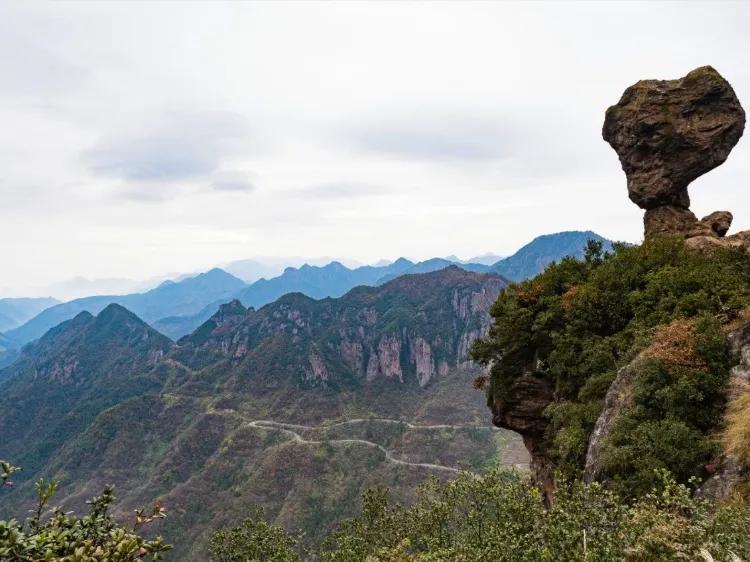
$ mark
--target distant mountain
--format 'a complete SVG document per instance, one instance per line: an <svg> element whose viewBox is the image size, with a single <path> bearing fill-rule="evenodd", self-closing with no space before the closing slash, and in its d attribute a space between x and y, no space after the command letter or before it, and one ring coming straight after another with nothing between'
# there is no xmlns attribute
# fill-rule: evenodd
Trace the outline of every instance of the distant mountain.
<svg viewBox="0 0 750 562"><path fill-rule="evenodd" d="M44 298L8 298L0 299L0 332L5 332L21 325L45 309L55 305L60 302L54 298L46 297Z"/></svg>
<svg viewBox="0 0 750 562"><path fill-rule="evenodd" d="M148 372L172 346L170 340L158 333L132 313L117 304L110 304L95 317L85 311L50 330L36 342L26 347L14 364L0 371L2 390L0 394L0 432L3 436L0 457L17 459L27 470L34 470L41 466L71 437L84 428L103 410L132 396L138 396L159 386L160 381Z"/></svg>
<svg viewBox="0 0 750 562"><path fill-rule="evenodd" d="M342 261L329 257L321 257L305 258L297 256L277 257L266 256L234 261L220 267L221 268L249 284L263 278L267 279L278 277L289 267L298 268L306 264L313 266L324 266L335 261ZM346 264L350 269L362 265L351 260L346 260Z"/></svg>
<svg viewBox="0 0 750 562"><path fill-rule="evenodd" d="M211 303L195 314L179 316L181 315L170 316L151 322L151 325L158 331L175 341L184 336L191 333L215 314L219 310L220 306L226 303L229 299L225 298Z"/></svg>
<svg viewBox="0 0 750 562"><path fill-rule="evenodd" d="M396 498L412 498L414 487L431 476L446 477L458 466L478 471L492 465L526 463L519 439L507 431L490 429L484 396L470 385L480 371L467 361L467 349L490 324L488 309L505 283L495 274L478 274L451 267L423 275L407 275L378 287L358 287L342 297L315 300L295 292L258 310L247 310L238 300L226 304L194 333L173 344L119 305L110 305L95 318L85 312L58 326L27 347L15 365L0 371L0 456L24 467L0 505L0 515L26 512L36 478L59 478L62 483L56 499L64 509L78 509L107 482L117 486L119 516L131 516L132 510L159 497L170 512L157 531L175 545L174 560L207 560L206 544L211 529L239 523L251 505L260 505L281 524L305 529L310 540L320 539L339 518L352 515L363 489L386 485ZM298 431L311 441L301 443L260 419L325 427ZM443 425L433 428L413 428L402 422ZM353 422L331 426L330 422L344 420Z"/></svg>
<svg viewBox="0 0 750 562"><path fill-rule="evenodd" d="M262 279L252 284L238 295L239 300L246 306L258 308L275 300L288 293L298 292L315 299L340 296L358 285L374 285L383 277L391 274L400 275L415 264L401 257L391 264L382 267L366 266L351 269L335 261L323 266L304 265L299 268L287 268L281 276L268 280Z"/></svg>
<svg viewBox="0 0 750 562"><path fill-rule="evenodd" d="M505 257L503 256L491 253L486 253L481 255L473 257L461 263L473 263L485 265L493 265Z"/></svg>
<svg viewBox="0 0 750 562"><path fill-rule="evenodd" d="M19 345L35 340L51 328L83 311L96 314L112 303L117 303L132 311L149 323L166 317L179 316L189 316L198 313L211 303L225 302L232 299L247 284L220 269L213 269L205 273L176 282L166 281L154 289L146 292L127 295L113 295L88 297L60 304L47 309L21 326L4 334Z"/></svg>
<svg viewBox="0 0 750 562"><path fill-rule="evenodd" d="M495 272L512 281L520 281L534 276L542 272L547 265L554 261L558 261L567 256L582 258L587 242L591 240L602 242L605 250L611 250L612 242L591 231L568 231L539 236L524 246L511 256L503 259L492 265L489 270Z"/></svg>
<svg viewBox="0 0 750 562"><path fill-rule="evenodd" d="M400 272L391 272L378 279L376 283L378 285L388 282L402 275L409 274L415 274L428 273L441 270L453 266L457 266L464 270L479 273L488 271L490 267L480 264L459 262L441 258L434 258L414 264L405 270Z"/></svg>
<svg viewBox="0 0 750 562"><path fill-rule="evenodd" d="M16 358L18 354L18 346L8 338L2 334L0 334L0 369L12 363Z"/></svg>
<svg viewBox="0 0 750 562"><path fill-rule="evenodd" d="M467 259L462 259L455 255L451 255L444 258L446 260L455 264L469 264L492 265L504 257L502 256L490 253L485 254Z"/></svg>
<svg viewBox="0 0 750 562"><path fill-rule="evenodd" d="M275 263L269 264L253 259L235 261L223 266L223 269L233 275L247 283L252 283L262 278L270 278L275 277L281 274L286 267Z"/></svg>
<svg viewBox="0 0 750 562"><path fill-rule="evenodd" d="M427 273L455 265L472 272L492 271L510 280L521 280L537 274L547 265L567 255L582 257L586 242L590 239L603 241L608 249L612 243L592 232L563 232L538 237L511 256L498 261L490 267L484 263L462 262L456 257L430 259L416 264L404 258L382 265L350 268L335 260L323 266L306 264L299 267L287 267L280 275L268 279L262 278L249 285L222 269L214 269L206 273L177 282L167 281L148 292L117 296L113 295L88 297L51 307L18 328L7 331L5 335L18 345L33 341L50 328L84 310L96 314L109 303L116 302L133 311L160 331L173 339L177 339L193 331L210 317L221 304L237 298L245 305L257 309L289 293L298 292L315 299L340 296L358 285L373 286L383 284L405 274ZM276 267L256 260L233 262L229 267L247 279ZM476 259L487 261L491 256L485 255Z"/></svg>

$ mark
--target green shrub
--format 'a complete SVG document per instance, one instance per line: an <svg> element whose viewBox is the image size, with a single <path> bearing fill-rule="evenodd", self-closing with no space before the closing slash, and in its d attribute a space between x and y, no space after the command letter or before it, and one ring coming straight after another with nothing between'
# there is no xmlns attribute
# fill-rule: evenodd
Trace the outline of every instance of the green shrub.
<svg viewBox="0 0 750 562"><path fill-rule="evenodd" d="M137 528L153 519L165 517L164 511L158 503L148 514L140 510L136 512L136 522L133 530L128 530L116 524L108 511L115 498L111 487L106 487L101 496L91 499L89 513L81 518L55 507L46 514L48 504L57 489L57 481L47 483L42 479L37 484L37 508L30 518L21 524L16 519L0 520L0 560L11 562L50 561L81 562L139 562L143 560L163 560L163 553L171 548L159 537L153 540L146 540L136 533ZM11 485L9 477L19 469L4 461L0 461L0 488Z"/></svg>
<svg viewBox="0 0 750 562"><path fill-rule="evenodd" d="M215 562L298 562L303 560L299 537L292 537L281 527L267 523L264 519L262 510L258 509L253 516L246 518L240 527L216 531L211 538L210 544L211 560Z"/></svg>
<svg viewBox="0 0 750 562"><path fill-rule="evenodd" d="M657 484L653 491L630 503L597 484L586 486L577 481L560 486L556 500L550 509L544 509L539 490L521 474L505 469L495 469L482 476L464 472L449 483L433 480L420 488L417 502L411 507L391 504L386 490L371 490L364 495L361 513L356 517L342 522L312 559L328 562L471 562L479 560L518 562L595 560L600 562L628 560L656 561L682 559L700 560L702 551L718 560L733 560L733 555L745 559L750 555L750 507L744 503L715 506L694 498L687 487L674 482L665 471L654 472L654 480ZM224 531L217 532L213 538L227 549L213 561L297 560L296 540L277 527L269 525L257 517L247 521L232 541ZM256 550L256 545L265 545L265 550Z"/></svg>

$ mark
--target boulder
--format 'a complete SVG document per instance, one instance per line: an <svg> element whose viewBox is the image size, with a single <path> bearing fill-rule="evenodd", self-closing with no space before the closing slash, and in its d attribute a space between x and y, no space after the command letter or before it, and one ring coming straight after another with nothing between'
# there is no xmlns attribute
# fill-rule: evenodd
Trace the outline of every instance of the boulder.
<svg viewBox="0 0 750 562"><path fill-rule="evenodd" d="M655 235L666 234L671 234L686 237L695 229L698 224L698 219L689 209L682 207L671 205L663 205L652 209L648 209L644 215L644 230L647 237ZM707 231L705 235L710 235Z"/></svg>
<svg viewBox="0 0 750 562"><path fill-rule="evenodd" d="M665 205L688 208L690 203L687 187L695 179L723 163L742 135L745 123L745 113L730 84L712 67L706 66L694 70L682 78L674 80L642 80L626 89L619 102L607 110L603 130L603 137L617 153L626 176L630 199L643 209L652 209Z"/></svg>
<svg viewBox="0 0 750 562"><path fill-rule="evenodd" d="M644 218L644 234L646 238L667 235L686 239L688 247L696 251L709 252L725 247L738 247L750 252L750 232L742 232L726 237L734 216L728 211L715 211L699 221L689 208L688 185L695 179L723 163L744 132L745 113L730 84L713 67L705 66L694 70L682 78L673 80L642 80L626 89L620 101L606 111L602 135L617 153L626 176L630 199L646 211Z"/></svg>
<svg viewBox="0 0 750 562"><path fill-rule="evenodd" d="M701 219L700 225L706 227L713 233L720 237L724 237L730 228L733 218L732 212L724 211L716 211Z"/></svg>

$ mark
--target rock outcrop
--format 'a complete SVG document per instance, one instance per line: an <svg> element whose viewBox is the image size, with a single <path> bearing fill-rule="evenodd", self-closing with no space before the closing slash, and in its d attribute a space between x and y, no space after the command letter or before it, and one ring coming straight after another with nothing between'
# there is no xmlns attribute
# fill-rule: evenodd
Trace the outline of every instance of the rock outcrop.
<svg viewBox="0 0 750 562"><path fill-rule="evenodd" d="M727 400L730 401L746 390L750 382L750 322L748 322L728 334L727 339L731 352L739 357L739 363L730 371L730 380L726 390ZM738 460L730 455L724 455L712 476L703 483L698 492L701 497L709 498L717 501L726 499L730 497L739 483L743 482L743 468Z"/></svg>
<svg viewBox="0 0 750 562"><path fill-rule="evenodd" d="M650 356L648 348L620 370L607 392L603 409L590 436L583 478L586 483L607 480L602 465L602 453L607 440L620 417L624 413L632 406L633 387L644 360ZM745 322L727 334L727 343L733 355L739 357L739 363L730 371L730 379L725 391L727 400L731 400L740 392L745 390L750 382L750 322ZM700 496L717 500L727 499L731 495L735 487L743 478L743 470L737 460L725 454L712 469L713 474L699 489Z"/></svg>
<svg viewBox="0 0 750 562"><path fill-rule="evenodd" d="M553 382L543 373L528 372L511 383L510 387L498 395L493 395L489 405L493 415L493 424L498 427L512 430L520 434L531 457L530 466L534 480L540 487L545 497L545 501L550 501L554 494L554 465L548 454L549 445L546 434L549 421L544 414L545 410L555 399Z"/></svg>
<svg viewBox="0 0 750 562"><path fill-rule="evenodd" d="M700 220L691 212L688 186L692 181L723 163L742 136L745 124L745 113L730 84L712 67L706 66L694 70L682 78L674 80L642 80L627 89L618 103L607 110L603 130L603 137L617 153L626 176L629 198L646 212L644 218L645 236L676 235L685 238L707 238L713 241L699 240L691 245L696 249L705 249L721 245L735 245L747 247L747 236L737 236L721 241L729 229L732 219L731 213L724 211L715 212Z"/></svg>
<svg viewBox="0 0 750 562"><path fill-rule="evenodd" d="M607 392L603 409L597 420L589 441L583 476L584 482L589 483L602 479L602 451L607 438L611 433L617 421L622 413L632 406L633 387L642 359L638 357L630 363L621 368Z"/></svg>
<svg viewBox="0 0 750 562"><path fill-rule="evenodd" d="M341 376L349 380L415 382L424 388L454 368L464 366L469 361L468 352L473 342L488 331L491 320L489 309L507 282L497 275L473 273L454 267L435 272L399 278L379 287L360 287L337 299L313 300L301 294L290 294L259 310L245 309L238 300L222 306L218 312L191 335L180 340L177 355L184 364L201 367L209 360L229 358L243 369L269 371L269 364L296 377L301 373L303 382L309 386L323 386L340 383Z"/></svg>

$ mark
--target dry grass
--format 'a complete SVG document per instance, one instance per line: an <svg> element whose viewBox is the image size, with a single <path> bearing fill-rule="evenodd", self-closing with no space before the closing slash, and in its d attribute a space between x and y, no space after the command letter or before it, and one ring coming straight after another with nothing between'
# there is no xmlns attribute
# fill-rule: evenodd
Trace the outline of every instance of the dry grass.
<svg viewBox="0 0 750 562"><path fill-rule="evenodd" d="M537 302L543 291L543 285L541 281L535 279L523 283L518 286L517 293L518 300L525 305L532 305Z"/></svg>
<svg viewBox="0 0 750 562"><path fill-rule="evenodd" d="M642 356L659 360L668 365L697 369L706 368L705 363L697 356L695 348L695 333L693 321L685 319L678 319L665 326L660 327L654 335L649 346L642 352Z"/></svg>
<svg viewBox="0 0 750 562"><path fill-rule="evenodd" d="M750 385L743 382L741 388L737 389L736 397L729 403L726 415L726 423L723 435L723 442L725 453L735 458L745 467L750 467Z"/></svg>
<svg viewBox="0 0 750 562"><path fill-rule="evenodd" d="M580 286L574 286L561 295L561 306L563 310L568 310L572 308L580 292Z"/></svg>

